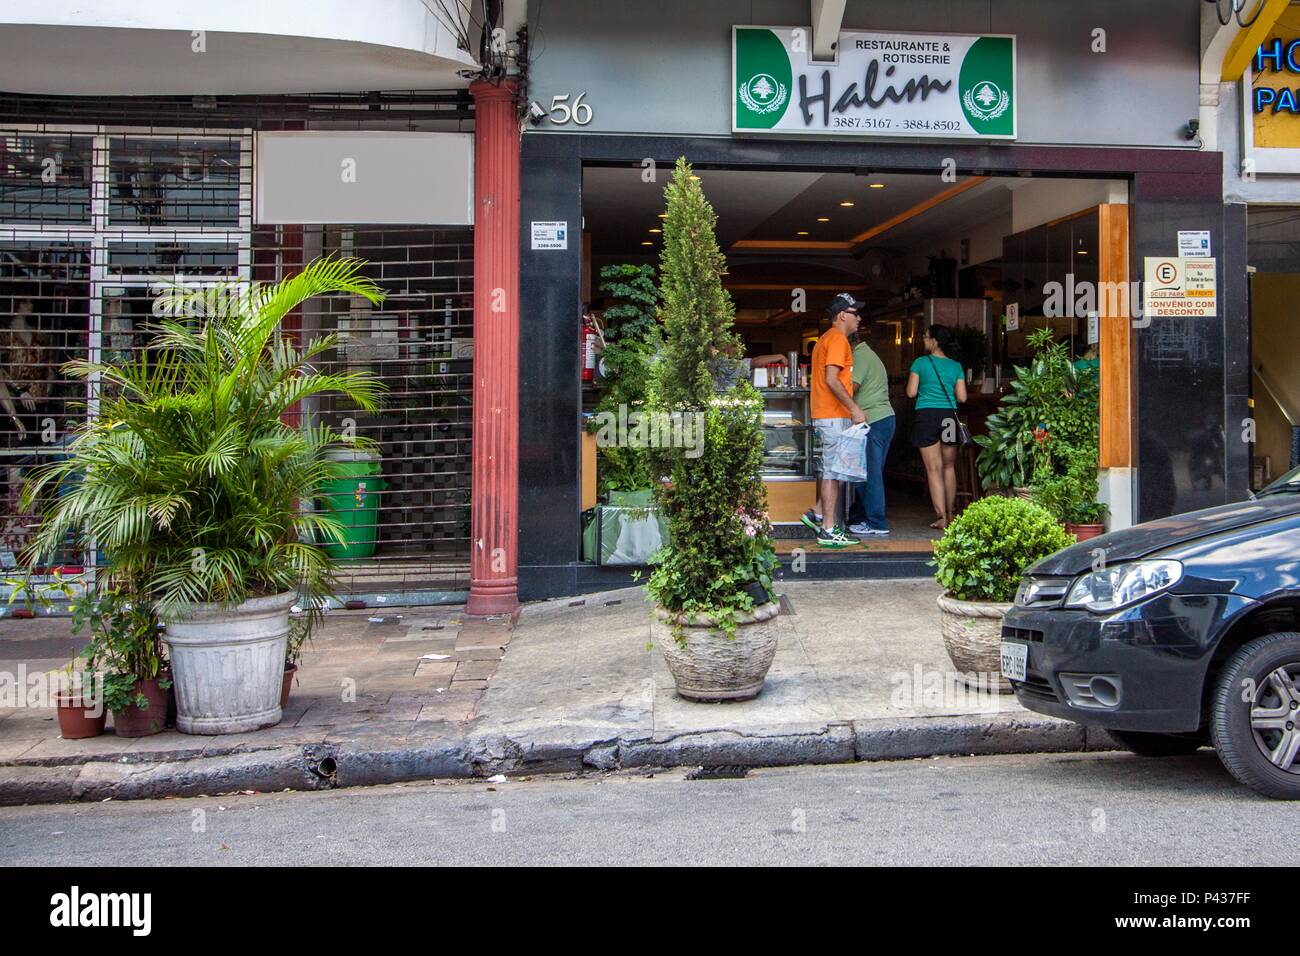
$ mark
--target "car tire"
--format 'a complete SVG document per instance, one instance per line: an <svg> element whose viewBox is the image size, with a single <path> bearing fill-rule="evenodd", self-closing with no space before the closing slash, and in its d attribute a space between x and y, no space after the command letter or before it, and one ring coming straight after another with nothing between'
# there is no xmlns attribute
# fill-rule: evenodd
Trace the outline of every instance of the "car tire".
<svg viewBox="0 0 1300 956"><path fill-rule="evenodd" d="M1172 734L1115 730L1107 730L1107 733L1128 750L1136 754L1149 757L1162 757L1192 754L1206 744L1202 739Z"/></svg>
<svg viewBox="0 0 1300 956"><path fill-rule="evenodd" d="M1230 658L1217 680L1210 711L1210 734L1221 762L1236 779L1262 795L1278 799L1300 799L1300 739L1300 632L1277 632L1249 641Z"/></svg>

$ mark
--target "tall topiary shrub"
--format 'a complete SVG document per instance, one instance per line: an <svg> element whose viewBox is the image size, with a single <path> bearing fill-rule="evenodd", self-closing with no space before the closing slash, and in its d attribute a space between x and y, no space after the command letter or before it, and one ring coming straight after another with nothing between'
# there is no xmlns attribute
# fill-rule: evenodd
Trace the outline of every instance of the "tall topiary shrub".
<svg viewBox="0 0 1300 956"><path fill-rule="evenodd" d="M715 236L716 217L688 163L680 158L665 192L666 204L660 271L660 317L665 343L652 370L648 405L659 421L681 421L683 434L702 427L703 442L686 441L650 449L655 474L668 478L655 492L668 520L671 544L662 551L648 584L649 595L663 608L686 616L708 615L727 633L734 633L738 617L757 603L746 587L758 582L769 600L775 558L761 472L762 461L761 398L741 373L740 342L734 331L734 305L721 284L726 265Z"/></svg>

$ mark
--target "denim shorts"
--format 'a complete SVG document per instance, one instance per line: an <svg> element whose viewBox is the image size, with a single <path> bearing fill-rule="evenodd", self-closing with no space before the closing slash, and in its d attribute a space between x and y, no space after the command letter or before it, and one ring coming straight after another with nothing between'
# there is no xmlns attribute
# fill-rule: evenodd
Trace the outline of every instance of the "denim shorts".
<svg viewBox="0 0 1300 956"><path fill-rule="evenodd" d="M840 435L852 425L852 420L848 418L824 418L811 420L821 445L821 455L818 463L821 478L827 480L848 481L852 482L861 480L860 476L847 476L837 472L826 470L827 455L837 441Z"/></svg>

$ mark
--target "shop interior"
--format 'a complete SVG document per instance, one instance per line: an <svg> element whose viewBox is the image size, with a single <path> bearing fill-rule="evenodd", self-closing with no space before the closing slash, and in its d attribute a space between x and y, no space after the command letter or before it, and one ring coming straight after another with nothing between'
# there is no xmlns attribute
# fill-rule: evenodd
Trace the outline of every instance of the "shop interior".
<svg viewBox="0 0 1300 956"><path fill-rule="evenodd" d="M1251 480L1252 490L1258 490L1300 462L1300 327L1296 303L1300 301L1300 206L1250 206L1248 213L1248 261L1252 270L1250 280L1252 375L1255 428Z"/></svg>
<svg viewBox="0 0 1300 956"><path fill-rule="evenodd" d="M810 539L797 517L815 501L814 436L809 424L806 370L814 344L827 325L824 308L834 294L847 291L866 303L861 331L888 369L897 429L887 460L885 478L891 535L862 543L861 549L928 551L937 536L920 455L910 441L911 401L904 396L909 368L924 353L923 332L929 324L944 324L956 333L960 361L966 369L969 400L961 412L976 436L985 432L984 421L996 409L1014 367L1030 357L1026 335L1049 324L1057 341L1069 341L1075 359L1095 364L1097 324L1073 306L1058 310L1049 299L1052 281L1080 288L1099 279L1099 204L1128 202L1124 182L1079 179L927 175L870 170L839 172L696 169L705 193L716 213L718 242L728 261L724 284L735 302L737 326L749 356L787 356L778 366L755 370L765 403L765 473L770 513L784 551ZM624 263L658 265L664 182L648 183L640 168L586 167L583 178L583 295L598 326L603 311L616 303L600 283L603 267ZM584 445L583 509L594 507L604 492L592 441ZM959 503L976 485L973 449L968 461L958 460ZM605 387L598 374L583 384L583 409L594 409Z"/></svg>

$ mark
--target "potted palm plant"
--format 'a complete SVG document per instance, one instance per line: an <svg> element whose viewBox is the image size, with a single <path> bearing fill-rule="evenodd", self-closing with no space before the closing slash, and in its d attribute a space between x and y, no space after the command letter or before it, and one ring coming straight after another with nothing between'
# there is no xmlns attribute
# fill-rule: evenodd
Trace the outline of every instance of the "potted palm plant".
<svg viewBox="0 0 1300 956"><path fill-rule="evenodd" d="M660 278L664 347L653 367L647 403L652 413L703 428L703 441L692 446L650 448L653 475L663 476L655 495L668 520L670 543L658 554L647 592L655 604L654 636L682 697L705 701L746 699L759 694L778 645L777 606L771 584L776 563L760 475L762 457L761 400L744 375L734 325L734 305L720 283L725 263L715 237L716 217L689 165L681 158L666 189L667 216L664 220Z"/></svg>
<svg viewBox="0 0 1300 956"><path fill-rule="evenodd" d="M277 723L291 628L310 634L334 585L333 562L320 543L344 539L337 517L308 507L323 482L337 476L329 451L356 445L323 423L298 426L285 420L304 399L333 392L365 411L376 409L381 387L367 372L318 372L312 361L336 344L332 334L298 345L280 330L281 319L312 296L339 292L378 303L383 296L356 259L323 259L273 286L229 286L202 292L177 291L165 300L151 348L120 364L80 362L67 366L70 373L102 382L99 415L79 428L64 460L41 469L26 490L29 500L47 488L67 484L47 510L34 543L41 553L51 553L69 534L88 533L105 553L110 576L126 581L163 623L175 687L179 731L212 734L250 731ZM295 601L305 612L290 620Z"/></svg>
<svg viewBox="0 0 1300 956"><path fill-rule="evenodd" d="M943 639L950 658L960 673L974 676L974 686L997 686L1001 693L1011 693L1011 687L1000 675L1001 620L1010 608L1024 570L1042 558L1073 543L1056 518L1040 506L1023 498L991 496L974 501L950 524L933 550L937 581L946 591L938 598Z"/></svg>

